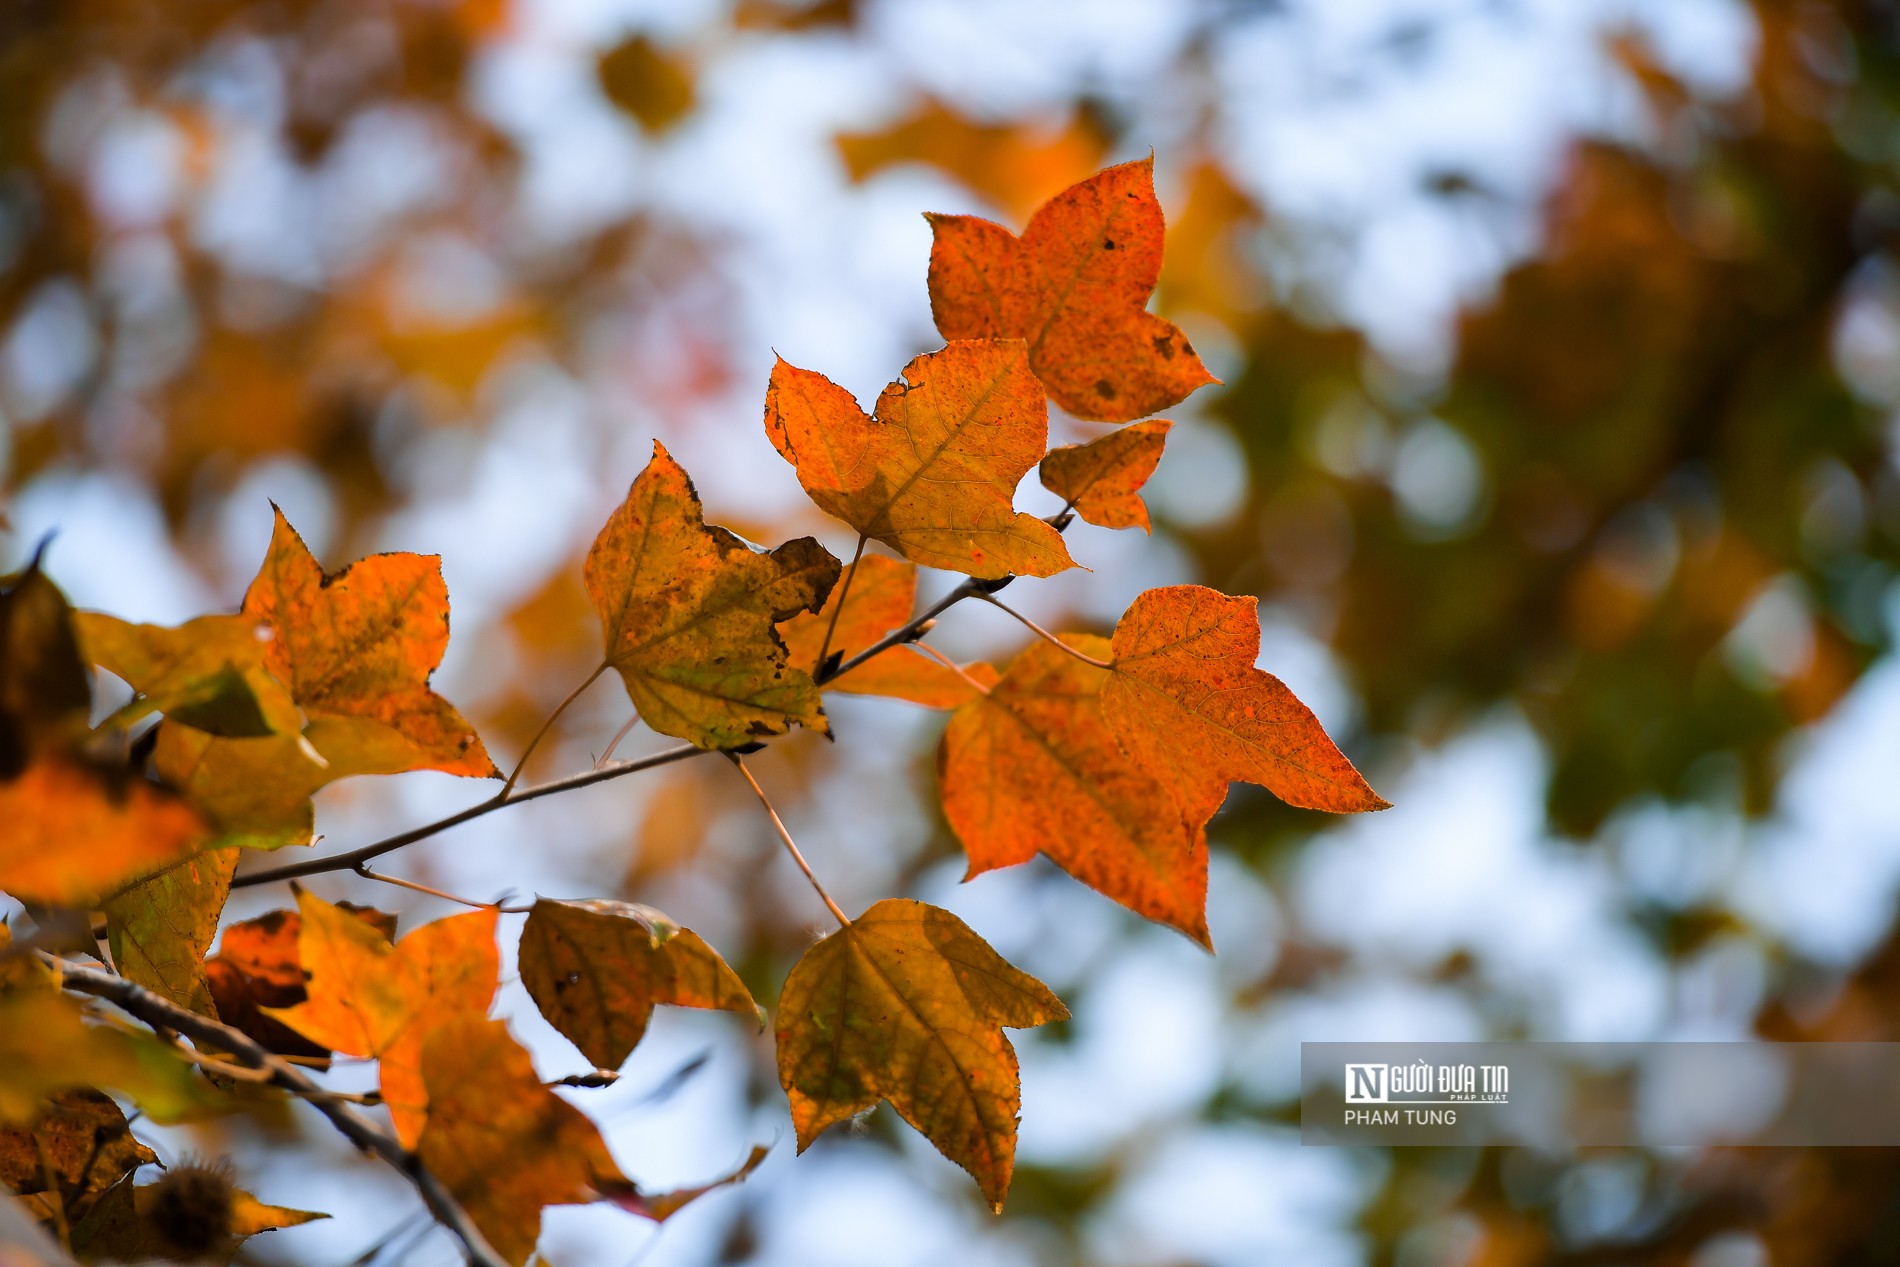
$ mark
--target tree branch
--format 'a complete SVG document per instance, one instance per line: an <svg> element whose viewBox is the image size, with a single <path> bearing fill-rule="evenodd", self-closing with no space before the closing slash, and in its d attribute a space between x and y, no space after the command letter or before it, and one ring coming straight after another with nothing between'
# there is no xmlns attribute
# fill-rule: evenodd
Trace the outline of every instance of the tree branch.
<svg viewBox="0 0 1900 1267"><path fill-rule="evenodd" d="M177 1006L118 975L46 957L61 973L65 988L108 1001L142 1022L186 1035L197 1044L231 1052L247 1067L269 1072L271 1083L307 1101L360 1150L377 1156L405 1176L415 1188L434 1218L462 1242L468 1261L476 1267L508 1267L452 1195L393 1137L240 1031Z"/></svg>
<svg viewBox="0 0 1900 1267"><path fill-rule="evenodd" d="M351 870L375 858L509 806L606 781L704 754L707 750L684 744L647 757L613 763L607 766L528 787L505 797L498 795L452 815L346 853L279 866L237 877L233 882L234 889L340 870Z"/></svg>

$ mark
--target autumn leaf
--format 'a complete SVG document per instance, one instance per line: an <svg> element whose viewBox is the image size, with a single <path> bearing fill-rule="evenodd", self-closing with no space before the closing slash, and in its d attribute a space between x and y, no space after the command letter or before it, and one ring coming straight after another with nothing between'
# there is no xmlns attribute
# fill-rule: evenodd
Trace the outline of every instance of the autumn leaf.
<svg viewBox="0 0 1900 1267"><path fill-rule="evenodd" d="M171 865L207 846L213 833L196 811L160 786L127 771L97 768L48 756L33 763L17 777L0 783L0 820L7 828L0 836L0 890L19 900L89 908L129 881Z"/></svg>
<svg viewBox="0 0 1900 1267"><path fill-rule="evenodd" d="M146 1116L163 1123L201 1116L218 1105L209 1092L209 1085L171 1048L148 1033L89 1024L76 1001L51 989L26 989L0 994L0 1125L30 1123L39 1117L50 1095L82 1087L107 1088L129 1096Z"/></svg>
<svg viewBox="0 0 1900 1267"><path fill-rule="evenodd" d="M88 907L129 881L177 862L206 845L211 831L197 813L165 789L126 767L103 764L85 751L91 698L90 676L80 652L72 611L61 591L40 571L37 558L23 572L0 578L0 824L0 890L21 901Z"/></svg>
<svg viewBox="0 0 1900 1267"><path fill-rule="evenodd" d="M493 1247L509 1264L524 1265L535 1249L545 1205L590 1203L603 1191L631 1190L592 1122L541 1083L528 1052L511 1038L504 1023L466 1014L431 1026L420 1048L420 1073L431 1109L418 1146L421 1162L462 1206Z"/></svg>
<svg viewBox="0 0 1900 1267"><path fill-rule="evenodd" d="M827 629L831 629L830 650L842 664L911 619L915 603L917 565L880 556L864 556L847 570L820 611L798 615L779 627L793 666L815 676ZM825 690L895 698L933 708L953 708L976 695L973 687L948 667L902 647L892 647L823 686ZM986 684L994 679L994 671L978 663L965 669ZM842 611L838 611L840 595L844 595Z"/></svg>
<svg viewBox="0 0 1900 1267"><path fill-rule="evenodd" d="M827 1127L887 1100L916 1129L975 1178L991 1207L999 1212L1012 1174L1020 1093L1016 1054L999 1027L1030 1027L1069 1017L1066 1008L1044 985L1009 965L970 928L949 912L907 899L886 899L806 951L785 982L778 1009L777 1036L780 1080L788 1095L801 1153Z"/></svg>
<svg viewBox="0 0 1900 1267"><path fill-rule="evenodd" d="M696 95L692 64L681 55L663 49L645 36L637 35L604 52L597 63L598 82L607 98L637 121L646 132L657 134L667 131L693 110Z"/></svg>
<svg viewBox="0 0 1900 1267"><path fill-rule="evenodd" d="M105 614L87 612L76 615L77 628L86 658L126 681L142 698L115 715L122 725L155 710L178 723L210 734L239 738L257 738L273 734L299 734L304 720L288 689L263 667L270 631L255 619L223 615L202 616L175 628L130 623Z"/></svg>
<svg viewBox="0 0 1900 1267"><path fill-rule="evenodd" d="M1046 403L1028 368L1025 345L1015 340L957 341L911 361L898 381L887 386L868 417L849 393L823 376L779 360L772 371L765 411L765 429L782 456L796 468L802 486L820 508L920 564L992 579L1010 574L1048 576L1074 566L1058 531L1012 506L1017 483L1043 455L1047 437Z"/></svg>
<svg viewBox="0 0 1900 1267"><path fill-rule="evenodd" d="M1157 467L1171 423L1165 420L1149 420L1128 425L1086 444L1062 446L1048 452L1039 468L1041 484L1073 507L1088 522L1110 528L1138 527L1151 532L1148 509L1138 493Z"/></svg>
<svg viewBox="0 0 1900 1267"><path fill-rule="evenodd" d="M741 1165L711 1181L680 1189L657 1193L648 1193L637 1190L606 1194L606 1198L614 1205L657 1222L661 1222L699 1198L718 1189L743 1181L764 1162L770 1151L767 1146L755 1146Z"/></svg>
<svg viewBox="0 0 1900 1267"><path fill-rule="evenodd" d="M722 958L697 935L650 908L612 900L564 901L541 899L534 904L522 932L519 954L520 978L544 1017L575 1045L596 1068L618 1069L641 1039L656 1004L728 1010L764 1023L764 1016L742 982Z"/></svg>
<svg viewBox="0 0 1900 1267"><path fill-rule="evenodd" d="M203 965L218 1017L275 1053L318 1058L331 1056L331 1049L310 1041L261 1010L293 1008L307 999L306 979L299 948L302 920L296 911L278 910L227 927L217 953ZM336 904L339 909L356 917L390 943L395 940L396 916L345 902Z"/></svg>
<svg viewBox="0 0 1900 1267"><path fill-rule="evenodd" d="M239 855L234 847L205 850L115 895L103 906L113 962L122 975L186 1009L211 1017L218 1017L203 965L229 892Z"/></svg>
<svg viewBox="0 0 1900 1267"><path fill-rule="evenodd" d="M221 844L267 850L311 843L314 830L313 795L340 774L339 769L316 760L306 738L289 734L252 739L223 738L165 721L159 725L153 756L153 769L216 827Z"/></svg>
<svg viewBox="0 0 1900 1267"><path fill-rule="evenodd" d="M275 635L265 646L265 668L287 686L310 721L306 737L332 766L330 777L429 769L478 778L497 773L479 737L448 702L429 689L429 678L440 661L448 641L448 597L437 556L390 552L365 558L335 574L326 574L282 513L277 509L272 540L259 573L244 597L243 616L269 624Z"/></svg>
<svg viewBox="0 0 1900 1267"><path fill-rule="evenodd" d="M140 1166L159 1160L156 1154L133 1136L123 1111L111 1097L93 1088L80 1087L51 1094L37 1119L20 1126L0 1127L0 1187L22 1196L46 1191L49 1170L66 1203L78 1203L101 1192Z"/></svg>
<svg viewBox="0 0 1900 1267"><path fill-rule="evenodd" d="M939 781L945 816L969 856L969 877L1028 861L1040 851L1077 879L1146 918L1170 925L1211 949L1206 922L1207 851L1204 827L1212 807L1198 814L1164 774L1168 768L1133 759L1104 717L1101 693L1109 674L1039 640L1017 656L992 692L961 707L953 717L939 749ZM1094 658L1107 657L1107 639L1074 633L1061 635L1063 642Z"/></svg>
<svg viewBox="0 0 1900 1267"><path fill-rule="evenodd" d="M421 1131L429 1104L419 1068L425 1032L447 1015L483 1016L493 999L499 976L499 953L495 943L496 912L491 908L437 920L413 931L394 944L356 914L300 890L298 954L306 979L307 1000L293 1008L261 1010L316 1044L341 1053L380 1060L380 1088L402 1143L412 1148Z"/></svg>
<svg viewBox="0 0 1900 1267"><path fill-rule="evenodd" d="M1278 679L1254 666L1260 646L1257 599L1225 595L1203 586L1183 585L1150 590L1139 596L1118 622L1112 644L1114 669L1102 689L1103 709L1110 727L1137 762L1153 770L1172 771L1192 803L1211 814L1224 798L1228 781L1244 781L1263 786L1290 805L1339 813L1379 810L1388 806L1335 746L1311 711Z"/></svg>
<svg viewBox="0 0 1900 1267"><path fill-rule="evenodd" d="M1060 193L1036 211L1020 240L999 224L973 216L929 214L934 236L928 284L936 326L946 339L1019 338L1027 341L1030 367L1056 403L1078 418L1116 422L1142 417L1179 402L1200 386L1215 382L1178 328L1145 310L1162 267L1164 225L1149 159L1110 167Z"/></svg>
<svg viewBox="0 0 1900 1267"><path fill-rule="evenodd" d="M651 729L711 749L738 747L796 724L828 732L818 690L808 673L788 665L787 652L773 625L821 605L837 580L840 563L813 539L800 537L769 553L758 552L733 533L704 523L702 507L691 480L657 441L652 459L594 542L585 564L585 585L602 622L606 663L618 671L637 711Z"/></svg>
<svg viewBox="0 0 1900 1267"><path fill-rule="evenodd" d="M19 573L0 577L0 780L13 777L26 767L34 749L67 751L80 740L88 725L92 682L78 648L72 610L60 590L41 572L39 554Z"/></svg>

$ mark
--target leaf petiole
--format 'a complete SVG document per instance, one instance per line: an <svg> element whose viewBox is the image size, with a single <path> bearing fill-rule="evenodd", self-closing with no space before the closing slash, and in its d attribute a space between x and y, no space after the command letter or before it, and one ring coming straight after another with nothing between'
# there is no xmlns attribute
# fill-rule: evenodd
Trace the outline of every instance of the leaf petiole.
<svg viewBox="0 0 1900 1267"><path fill-rule="evenodd" d="M1096 659L1074 648L1024 615L987 593L978 592L972 596L997 608L1014 618L1040 637L1079 661L1103 670L1111 670L1115 667L1112 662Z"/></svg>

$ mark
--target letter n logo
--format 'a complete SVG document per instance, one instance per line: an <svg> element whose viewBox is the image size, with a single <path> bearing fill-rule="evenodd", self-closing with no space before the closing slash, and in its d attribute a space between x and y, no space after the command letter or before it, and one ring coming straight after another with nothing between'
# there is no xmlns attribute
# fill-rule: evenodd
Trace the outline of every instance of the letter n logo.
<svg viewBox="0 0 1900 1267"><path fill-rule="evenodd" d="M1388 1066L1384 1064L1355 1064L1349 1063L1345 1065L1346 1079L1346 1102L1351 1103L1387 1103L1387 1078Z"/></svg>

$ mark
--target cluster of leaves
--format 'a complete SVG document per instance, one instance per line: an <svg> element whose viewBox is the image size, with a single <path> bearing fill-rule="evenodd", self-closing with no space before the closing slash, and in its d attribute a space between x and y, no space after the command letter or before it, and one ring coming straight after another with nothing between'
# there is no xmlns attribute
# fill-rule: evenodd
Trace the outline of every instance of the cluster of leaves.
<svg viewBox="0 0 1900 1267"><path fill-rule="evenodd" d="M955 664L923 642L937 615L964 598L991 602L1010 581L1074 568L1062 531L1074 515L1108 526L1147 525L1138 490L1159 461L1169 423L1137 421L1087 444L1047 450L1049 398L1088 418L1128 423L1212 381L1178 330L1144 310L1161 264L1163 221L1147 161L1105 169L1039 209L1022 238L972 217L935 217L929 288L946 347L913 359L868 415L834 382L780 361L766 391L765 430L816 504L860 533L849 566L808 537L765 551L706 521L692 481L661 445L598 535L583 573L603 634L598 676L614 669L645 726L745 769L742 754L796 726L829 733L823 690L893 697L952 712L940 751L942 805L977 874L1044 855L1102 894L1209 947L1205 827L1235 780L1256 783L1293 805L1347 813L1384 805L1285 685L1260 669L1256 601L1187 585L1144 592L1108 636L1044 632L1004 668ZM448 600L436 558L386 553L327 575L280 511L266 557L239 610L163 629L70 610L36 563L0 587L1 888L55 929L60 909L102 916L111 966L197 1043L90 1022L38 945L9 954L0 1029L23 1049L0 1067L0 1154L16 1192L37 1181L76 1251L96 1254L153 1225L131 1173L147 1160L100 1086L129 1096L154 1118L203 1111L219 1097L187 1061L229 1080L244 1060L374 1058L396 1143L447 1191L503 1262L526 1262L547 1204L606 1200L658 1219L699 1193L645 1194L620 1172L591 1122L537 1079L526 1052L489 1013L499 978L498 908L486 905L395 937L396 917L296 892L296 907L231 925L210 949L243 853L309 844L312 793L342 776L424 770L500 778L475 730L428 683L448 641ZM999 1210L1011 1177L1020 1094L1014 1053L1002 1030L1067 1018L1065 1006L948 911L896 897L848 918L779 828L840 927L806 951L780 990L774 1025L780 1074L802 1149L827 1127L885 1101L966 1171ZM620 902L539 900L526 912L518 951L522 981L542 1013L596 1070L615 1070L639 1043L655 1004L721 1009L766 1022L746 985L708 944L657 911ZM1036 465L1066 507L1048 522L1014 509L1016 486ZM92 727L90 665L128 682L134 699ZM964 582L921 616L915 612L919 566L961 572ZM518 767L483 810L523 799ZM289 867L300 875L362 864L345 857ZM267 1225L251 1204L226 1232Z"/></svg>

